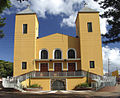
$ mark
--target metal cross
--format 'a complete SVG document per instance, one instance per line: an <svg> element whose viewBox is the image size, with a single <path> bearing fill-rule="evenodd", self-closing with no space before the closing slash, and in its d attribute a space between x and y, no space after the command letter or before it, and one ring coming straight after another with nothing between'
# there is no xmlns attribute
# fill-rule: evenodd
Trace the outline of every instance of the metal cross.
<svg viewBox="0 0 120 98"><path fill-rule="evenodd" d="M27 7L30 8L30 4L28 4Z"/></svg>
<svg viewBox="0 0 120 98"><path fill-rule="evenodd" d="M85 0L83 2L84 7L88 5Z"/></svg>
<svg viewBox="0 0 120 98"><path fill-rule="evenodd" d="M27 0L16 0L21 2L20 3L23 1L29 1Z"/></svg>

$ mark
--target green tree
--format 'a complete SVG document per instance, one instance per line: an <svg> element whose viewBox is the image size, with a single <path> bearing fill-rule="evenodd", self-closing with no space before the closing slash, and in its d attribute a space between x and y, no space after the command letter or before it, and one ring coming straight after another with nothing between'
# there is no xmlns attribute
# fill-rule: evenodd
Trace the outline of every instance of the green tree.
<svg viewBox="0 0 120 98"><path fill-rule="evenodd" d="M111 43L118 42L120 41L120 0L102 0L104 1L99 0L95 0L93 1L98 1L99 5L100 3L101 8L106 9L110 8L110 9L106 11L101 15L99 15L103 18L107 18L107 21L111 27L108 32L109 33L107 33L104 35L102 35L106 40L102 42L105 44Z"/></svg>
<svg viewBox="0 0 120 98"><path fill-rule="evenodd" d="M11 7L10 3L11 4L10 0L0 0L0 14L2 14L2 13L6 8L10 8ZM4 36L3 30L1 30L2 27L5 26L6 23L4 22L6 18L4 18L0 16L0 39L1 38L5 37Z"/></svg>
<svg viewBox="0 0 120 98"><path fill-rule="evenodd" d="M0 79L2 77L13 76L13 63L6 61L0 60Z"/></svg>

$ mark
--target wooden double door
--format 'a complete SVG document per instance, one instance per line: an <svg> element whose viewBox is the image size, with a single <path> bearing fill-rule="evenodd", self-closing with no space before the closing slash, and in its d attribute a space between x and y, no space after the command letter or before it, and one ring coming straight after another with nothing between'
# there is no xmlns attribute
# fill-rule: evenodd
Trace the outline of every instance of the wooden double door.
<svg viewBox="0 0 120 98"><path fill-rule="evenodd" d="M40 63L40 71L43 72L48 72L48 63Z"/></svg>
<svg viewBox="0 0 120 98"><path fill-rule="evenodd" d="M43 72L48 72L48 63L40 63L40 71ZM54 71L57 72L62 72L62 63L54 63Z"/></svg>
<svg viewBox="0 0 120 98"><path fill-rule="evenodd" d="M75 63L68 63L68 71L71 72L75 71L76 69Z"/></svg>
<svg viewBox="0 0 120 98"><path fill-rule="evenodd" d="M62 66L63 68L62 63L54 63L54 71L57 72L61 72L62 70ZM68 63L68 71L71 72L75 71L76 69L76 64L74 63Z"/></svg>
<svg viewBox="0 0 120 98"><path fill-rule="evenodd" d="M62 72L62 67L63 67L62 63L54 63L54 71L57 72ZM43 72L48 72L48 63L40 63L40 71ZM76 64L74 63L68 63L68 71L71 72L76 70Z"/></svg>
<svg viewBox="0 0 120 98"><path fill-rule="evenodd" d="M57 72L62 72L62 63L54 63L54 71Z"/></svg>

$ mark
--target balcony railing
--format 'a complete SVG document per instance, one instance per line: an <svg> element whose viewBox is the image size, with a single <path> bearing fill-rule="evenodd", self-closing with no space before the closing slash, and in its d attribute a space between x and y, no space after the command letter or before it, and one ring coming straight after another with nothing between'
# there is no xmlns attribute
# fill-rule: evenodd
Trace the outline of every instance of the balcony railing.
<svg viewBox="0 0 120 98"><path fill-rule="evenodd" d="M67 72L43 72L37 71L34 71L30 72L20 76L9 78L11 79L8 79L10 83L17 83L17 81L21 82L27 79L32 78L48 78L61 77L85 77L86 76L86 72L85 71L81 71Z"/></svg>
<svg viewBox="0 0 120 98"><path fill-rule="evenodd" d="M9 81L11 83L16 83L17 81L21 82L27 79L32 78L53 78L58 77L56 78L63 77L87 77L87 73L86 71L81 71L67 72L43 72L37 71L34 71L30 72L20 76L10 78ZM92 79L101 78L100 76L92 74L91 73L88 77L91 77Z"/></svg>
<svg viewBox="0 0 120 98"><path fill-rule="evenodd" d="M86 76L85 73L86 72L80 71L75 71L73 72L34 72L31 74L31 78L40 78L44 77L42 78L47 77L49 78L54 77L82 77Z"/></svg>
<svg viewBox="0 0 120 98"><path fill-rule="evenodd" d="M77 58L73 59L34 59L35 63L37 60L37 62L46 61L54 61L52 62L57 61L80 61L82 59L80 58Z"/></svg>

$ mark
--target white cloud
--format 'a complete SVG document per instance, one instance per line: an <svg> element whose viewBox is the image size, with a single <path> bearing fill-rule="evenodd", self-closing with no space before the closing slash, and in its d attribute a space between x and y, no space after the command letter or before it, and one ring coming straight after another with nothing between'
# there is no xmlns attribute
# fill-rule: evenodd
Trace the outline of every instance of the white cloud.
<svg viewBox="0 0 120 98"><path fill-rule="evenodd" d="M67 16L72 15L70 14L74 13L73 5L77 3L81 3L82 0L48 0L46 3L46 0L38 0L34 1L36 0L31 0L31 8L39 15L37 16L44 17L45 17L45 13L48 13L54 15L60 15L62 13L66 15Z"/></svg>
<svg viewBox="0 0 120 98"><path fill-rule="evenodd" d="M108 59L109 57L110 66L110 70L111 72L117 69L117 68L120 69L120 50L117 48L111 48L107 46L102 48L103 54L103 64L104 72L107 72L108 68Z"/></svg>
<svg viewBox="0 0 120 98"><path fill-rule="evenodd" d="M101 34L106 34L107 32L107 28L106 28L108 24L107 21L107 19L105 18L100 18L100 26Z"/></svg>
<svg viewBox="0 0 120 98"><path fill-rule="evenodd" d="M77 13L71 15L67 18L63 18L63 21L61 22L61 26L64 26L75 27L75 20L77 16Z"/></svg>
<svg viewBox="0 0 120 98"><path fill-rule="evenodd" d="M3 13L5 13L9 14L18 12L19 11L26 7L26 4L27 6L30 2L31 6L31 9L35 11L37 13L38 17L42 17L44 18L46 17L46 13L53 15L60 15L62 14L66 16L64 17L63 18L60 24L61 24L62 27L66 26L71 27L75 27L75 25L76 13L80 10L80 6L84 6L80 3L84 0L29 0L29 2L24 1L24 2L21 3L16 0L10 0L14 8L14 12L13 10L8 11L8 10ZM95 2L92 0L85 0L88 4L89 7L93 9L95 9L99 11L101 12L99 13L103 13L105 11L99 7L101 6L96 2ZM100 19L101 31L102 34L105 34L107 32L106 27L107 24L106 19Z"/></svg>

